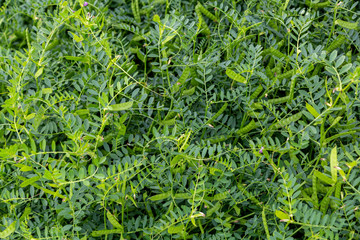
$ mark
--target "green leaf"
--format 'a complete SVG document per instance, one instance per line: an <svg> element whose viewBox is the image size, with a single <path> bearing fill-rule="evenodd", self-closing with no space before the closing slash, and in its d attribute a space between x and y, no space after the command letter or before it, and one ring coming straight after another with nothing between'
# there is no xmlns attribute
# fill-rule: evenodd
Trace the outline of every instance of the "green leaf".
<svg viewBox="0 0 360 240"><path fill-rule="evenodd" d="M60 193L49 190L45 188L41 187L40 189L44 191L44 192L54 196L54 197L58 197L62 199L65 199L66 201L66 196L60 194Z"/></svg>
<svg viewBox="0 0 360 240"><path fill-rule="evenodd" d="M43 74L44 67L41 67L40 70L39 68L35 74L35 78L39 78L37 77L41 76L42 72Z"/></svg>
<svg viewBox="0 0 360 240"><path fill-rule="evenodd" d="M153 17L153 21L160 24L161 23L159 15L155 14Z"/></svg>
<svg viewBox="0 0 360 240"><path fill-rule="evenodd" d="M342 118L343 117L339 116L335 118L332 122L330 126L327 130L326 133L328 131L339 122Z"/></svg>
<svg viewBox="0 0 360 240"><path fill-rule="evenodd" d="M171 40L177 35L175 33L173 34L168 35L164 40L163 39L162 45L164 45Z"/></svg>
<svg viewBox="0 0 360 240"><path fill-rule="evenodd" d="M52 88L43 88L42 91L43 94L51 94L53 92Z"/></svg>
<svg viewBox="0 0 360 240"><path fill-rule="evenodd" d="M78 37L80 36L78 36L74 33L69 31L69 32L73 37L76 42L80 42L84 40L82 36Z"/></svg>
<svg viewBox="0 0 360 240"><path fill-rule="evenodd" d="M334 50L330 55L329 61L332 62L334 61L337 56L337 50Z"/></svg>
<svg viewBox="0 0 360 240"><path fill-rule="evenodd" d="M220 201L218 201L213 207L208 210L206 214L207 216L208 217L209 217L214 213L220 209L221 205Z"/></svg>
<svg viewBox="0 0 360 240"><path fill-rule="evenodd" d="M168 229L168 233L172 234L176 234L181 232L183 231L185 227L184 228L184 224L180 224L176 226L174 225L169 227Z"/></svg>
<svg viewBox="0 0 360 240"><path fill-rule="evenodd" d="M61 5L62 8L66 7L68 4L67 0L66 2L65 0Z"/></svg>
<svg viewBox="0 0 360 240"><path fill-rule="evenodd" d="M26 116L25 117L26 120L30 120L34 118L36 115L36 113L32 113Z"/></svg>
<svg viewBox="0 0 360 240"><path fill-rule="evenodd" d="M160 125L169 125L167 126L174 125L176 122L176 117L173 118L168 120L164 120L160 122Z"/></svg>
<svg viewBox="0 0 360 240"><path fill-rule="evenodd" d="M21 168L20 167L20 171L25 172L34 170L33 169L33 168L29 166L25 166Z"/></svg>
<svg viewBox="0 0 360 240"><path fill-rule="evenodd" d="M32 184L33 183L39 180L40 178L40 176L37 176L33 177L29 179L28 179L20 184L20 187L25 187Z"/></svg>
<svg viewBox="0 0 360 240"><path fill-rule="evenodd" d="M320 115L315 109L315 108L310 105L311 104L306 103L306 107L309 112L316 118Z"/></svg>
<svg viewBox="0 0 360 240"><path fill-rule="evenodd" d="M335 68L337 68L341 65L342 65L345 59L345 56L343 55L341 56L337 59L337 60L335 64Z"/></svg>
<svg viewBox="0 0 360 240"><path fill-rule="evenodd" d="M345 65L340 69L339 74L347 73L351 68L352 67L352 63L349 63Z"/></svg>
<svg viewBox="0 0 360 240"><path fill-rule="evenodd" d="M222 200L227 198L228 194L228 193L226 190L225 192L219 193L213 196L213 200Z"/></svg>
<svg viewBox="0 0 360 240"><path fill-rule="evenodd" d="M35 130L36 131L40 125L42 121L45 111L45 108L41 107L40 108L36 114L35 118L33 120L33 127Z"/></svg>
<svg viewBox="0 0 360 240"><path fill-rule="evenodd" d="M338 74L337 73L335 69L333 67L325 66L325 70L334 75Z"/></svg>
<svg viewBox="0 0 360 240"><path fill-rule="evenodd" d="M289 214L286 213L282 211L278 210L277 211L276 209L275 214L279 219L284 221L286 222L290 220L290 218Z"/></svg>

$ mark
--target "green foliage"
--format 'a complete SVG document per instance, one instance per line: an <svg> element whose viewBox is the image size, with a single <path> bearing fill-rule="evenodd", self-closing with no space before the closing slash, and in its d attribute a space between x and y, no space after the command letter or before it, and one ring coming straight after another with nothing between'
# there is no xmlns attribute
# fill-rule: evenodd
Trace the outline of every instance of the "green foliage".
<svg viewBox="0 0 360 240"><path fill-rule="evenodd" d="M272 0L218 1L116 0L102 1L64 0L0 0L0 239L228 239L360 239L360 173L359 120L360 44L358 18L360 13L358 1L288 1Z"/></svg>

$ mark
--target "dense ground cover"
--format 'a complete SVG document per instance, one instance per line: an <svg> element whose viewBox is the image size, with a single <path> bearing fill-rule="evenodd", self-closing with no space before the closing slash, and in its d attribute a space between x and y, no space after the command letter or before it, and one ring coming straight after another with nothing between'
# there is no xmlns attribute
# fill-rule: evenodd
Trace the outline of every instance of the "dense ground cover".
<svg viewBox="0 0 360 240"><path fill-rule="evenodd" d="M213 2L186 0L115 0L99 1L67 0L0 0L0 239L7 239L304 239L360 239L360 182L359 109L360 51L359 26L360 4L355 0L336 1L228 0Z"/></svg>

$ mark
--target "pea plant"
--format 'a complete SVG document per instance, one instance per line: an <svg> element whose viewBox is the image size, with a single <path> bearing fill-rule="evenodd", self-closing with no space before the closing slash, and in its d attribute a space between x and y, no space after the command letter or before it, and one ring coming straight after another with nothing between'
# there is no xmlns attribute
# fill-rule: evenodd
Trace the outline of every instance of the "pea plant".
<svg viewBox="0 0 360 240"><path fill-rule="evenodd" d="M360 107L359 92L360 72L360 3L355 0L314 0L298 1L264 0L224 1L182 0L0 0L0 239L107 239L215 239L267 239L360 239Z"/></svg>

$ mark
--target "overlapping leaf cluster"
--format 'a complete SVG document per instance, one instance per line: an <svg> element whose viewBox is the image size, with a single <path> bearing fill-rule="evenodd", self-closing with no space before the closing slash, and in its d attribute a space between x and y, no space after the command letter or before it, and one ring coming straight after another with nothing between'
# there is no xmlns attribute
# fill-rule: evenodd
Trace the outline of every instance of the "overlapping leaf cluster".
<svg viewBox="0 0 360 240"><path fill-rule="evenodd" d="M0 238L9 239L294 239L358 239L360 235L360 206L359 87L360 75L359 2L354 0L302 1L260 0L232 1L126 0L90 1L76 0L0 0Z"/></svg>

